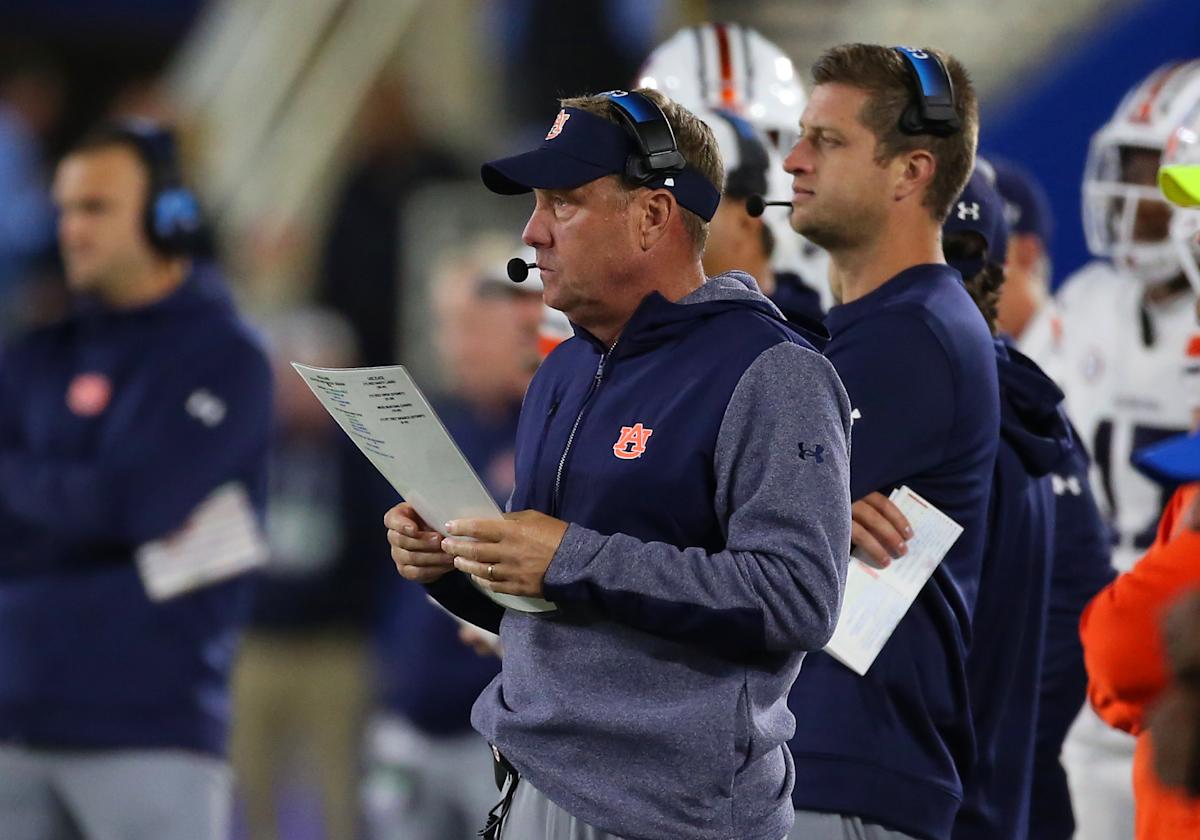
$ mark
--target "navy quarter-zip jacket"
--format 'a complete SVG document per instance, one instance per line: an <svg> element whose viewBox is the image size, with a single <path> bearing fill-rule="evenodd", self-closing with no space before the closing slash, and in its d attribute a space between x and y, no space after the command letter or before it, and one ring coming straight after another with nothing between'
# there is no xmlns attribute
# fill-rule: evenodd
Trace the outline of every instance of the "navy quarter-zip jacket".
<svg viewBox="0 0 1200 840"><path fill-rule="evenodd" d="M555 615L504 614L500 629L505 649L503 669L474 705L473 724L536 787L579 820L631 840L780 840L794 821L789 797L793 771L785 745L794 725L785 700L806 651L820 650L832 633L843 593L849 546L849 403L832 366L786 323L746 274L732 273L711 279L677 304L651 294L641 303L612 349L581 332L555 350L538 371L525 399L519 426L512 509L536 508L571 523L545 575L544 593L561 607ZM474 592L459 574L429 588L450 607Z"/></svg>
<svg viewBox="0 0 1200 840"><path fill-rule="evenodd" d="M265 499L271 389L269 366L256 338L238 316L216 269L200 266L165 300L128 312L87 305L63 322L34 332L9 347L0 364L0 741L49 748L172 748L222 754L229 718L228 679L239 629L250 607L245 575L158 603L148 600L133 559L138 545L174 532L213 490L232 481L242 484L261 515Z"/></svg>
<svg viewBox="0 0 1200 840"><path fill-rule="evenodd" d="M999 437L1000 415L995 352L988 327L954 269L942 264L910 267L860 299L832 308L825 322L833 336L825 351L845 384L856 413L851 480L853 499L906 484L965 528L899 624L866 675L861 677L822 652L809 657L789 699L797 718L797 733L791 742L798 775L793 797L797 809L852 815L919 838L947 840L962 797L961 779L975 759L966 675L966 659L984 549L990 491Z"/></svg>

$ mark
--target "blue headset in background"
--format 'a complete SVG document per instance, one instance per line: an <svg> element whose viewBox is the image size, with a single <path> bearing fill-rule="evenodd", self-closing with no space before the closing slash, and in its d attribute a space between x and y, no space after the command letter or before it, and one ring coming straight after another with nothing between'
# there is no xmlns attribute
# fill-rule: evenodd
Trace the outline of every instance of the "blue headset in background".
<svg viewBox="0 0 1200 840"><path fill-rule="evenodd" d="M199 202L191 192L183 185L176 142L172 133L156 123L146 120L126 120L111 124L109 128L114 137L127 141L136 151L147 167L150 175L150 191L147 200L144 225L148 239L157 250L166 255L185 255L196 251L203 228L203 218Z"/></svg>

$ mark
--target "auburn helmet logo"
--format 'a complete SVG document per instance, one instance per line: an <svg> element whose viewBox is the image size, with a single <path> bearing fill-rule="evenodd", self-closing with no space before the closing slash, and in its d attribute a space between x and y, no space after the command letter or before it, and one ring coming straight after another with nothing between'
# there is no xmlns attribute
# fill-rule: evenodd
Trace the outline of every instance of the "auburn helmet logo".
<svg viewBox="0 0 1200 840"><path fill-rule="evenodd" d="M553 124L545 137L545 140L552 140L560 134L571 115L564 110L560 110Z"/></svg>
<svg viewBox="0 0 1200 840"><path fill-rule="evenodd" d="M614 454L618 459L629 460L639 458L645 453L648 441L653 433L652 429L645 428L641 422L631 426L623 426L617 441L613 447Z"/></svg>

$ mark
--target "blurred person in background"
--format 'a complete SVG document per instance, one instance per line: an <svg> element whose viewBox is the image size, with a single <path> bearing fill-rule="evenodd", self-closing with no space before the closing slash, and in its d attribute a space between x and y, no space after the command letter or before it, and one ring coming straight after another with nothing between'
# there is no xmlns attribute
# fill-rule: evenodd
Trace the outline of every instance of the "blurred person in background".
<svg viewBox="0 0 1200 840"><path fill-rule="evenodd" d="M795 142L807 96L790 57L777 45L752 28L738 24L706 22L680 30L657 46L647 57L638 74L637 86L658 89L696 114L720 112L749 123L767 150L765 181L754 181L755 192L770 199L791 196L790 177L783 167L783 160ZM746 218L738 218L737 207L744 208L748 193L745 183L733 185L735 202L723 201L717 212L731 222L713 221L728 228L734 218L763 238L763 248L779 280L774 290L768 278L750 270L766 293L787 313L789 309L813 316L834 302L828 283L828 253L791 230L786 214L779 210L768 210L761 223L751 224ZM714 124L729 171L735 167L729 161L734 145L719 124ZM741 167L745 155L733 154ZM717 272L709 268L706 256L706 272L713 277Z"/></svg>
<svg viewBox="0 0 1200 840"><path fill-rule="evenodd" d="M43 149L46 139L56 127L62 110L63 82L56 68L39 57L17 52L0 61L0 222L0 328L6 331L31 320L25 301L42 263L47 263L54 244L54 217L48 189L49 174Z"/></svg>
<svg viewBox="0 0 1200 840"><path fill-rule="evenodd" d="M0 774L0 831L7 840L120 837L124 840L215 840L228 834L232 778L224 757L230 710L228 680L251 595L247 571L265 557L258 524L266 502L271 390L271 371L259 343L237 313L218 267L189 259L191 243L201 226L199 206L181 183L173 136L157 126L141 123L102 126L80 140L59 164L54 181L62 256L78 306L66 321L35 331L7 348L0 372Z"/></svg>
<svg viewBox="0 0 1200 840"><path fill-rule="evenodd" d="M411 110L403 82L380 80L365 100L358 119L354 153L355 159L339 191L326 235L316 296L319 303L345 315L356 331L362 364L370 366L392 364L398 352L397 325L402 322L399 306L407 279L401 273L405 206L408 196L427 183L459 174L455 161L423 137L420 124Z"/></svg>
<svg viewBox="0 0 1200 840"><path fill-rule="evenodd" d="M334 422L289 363L295 361L321 367L349 367L358 361L353 331L342 317L315 307L282 312L265 323L275 381L275 425L272 439L267 532L271 559L260 573L250 622L234 676L234 724L230 755L244 796L251 840L269 840L285 834L288 802L297 803L296 791L319 790L325 838L359 837L358 799L363 725L373 688L367 645L383 583L391 578L387 552L369 538L378 522L377 507L393 498L395 493Z"/></svg>
<svg viewBox="0 0 1200 840"><path fill-rule="evenodd" d="M1147 476L1168 486L1181 483L1160 523L1155 543L1138 564L1095 600L1081 629L1087 648L1091 698L1105 721L1138 736L1133 776L1138 839L1193 836L1200 832L1200 651L1200 555L1200 410L1200 382L1195 372L1198 340L1194 337L1187 350L1185 402L1193 409L1193 432L1137 452L1134 460ZM1171 219L1172 238L1188 279L1200 286L1200 110L1195 110L1180 124L1167 142L1158 176L1159 188L1178 208ZM1194 594L1179 597L1189 588ZM1200 302L1195 315L1200 322Z"/></svg>
<svg viewBox="0 0 1200 840"><path fill-rule="evenodd" d="M776 271L772 266L771 259L775 249L775 233L765 219L748 214L746 202L750 196L767 194L770 160L765 142L750 123L729 111L701 109L695 113L710 126L717 140L726 172L726 182L721 202L710 224L710 231L703 255L705 275L716 276L731 270L742 270L754 277L761 291L776 304L787 318L811 328L820 324L824 315L819 294L792 272Z"/></svg>
<svg viewBox="0 0 1200 840"><path fill-rule="evenodd" d="M1001 332L1020 342L1032 319L1050 316L1046 306L1052 278L1052 263L1047 249L1053 232L1053 219L1048 198L1042 186L1028 170L1015 163L998 159L988 158L995 175L995 187L1004 200L1007 226L1009 231L1004 283L999 296L997 324Z"/></svg>
<svg viewBox="0 0 1200 840"><path fill-rule="evenodd" d="M1071 811L1058 755L1066 729L1080 708L1086 683L1078 640L1078 619L1085 603L1112 578L1106 529L1087 481L1088 459L1063 410L1061 390L999 330L997 313L1007 280L1005 203L992 183L990 162L979 159L973 176L943 224L943 247L948 263L957 270L994 332L1001 398L1001 441L990 501L989 530L967 664L977 756L975 770L964 783L964 798L955 822L953 837L1016 840L1030 835L1039 753L1045 749L1045 729L1058 732L1051 751L1068 817ZM1057 729L1046 722L1062 721Z"/></svg>
<svg viewBox="0 0 1200 840"><path fill-rule="evenodd" d="M1155 730L1182 710L1166 706L1156 720L1152 713L1168 694L1173 668L1184 667L1185 685L1195 685L1196 652L1200 638L1175 638L1170 649L1163 640L1162 619L1170 606L1188 591L1200 588L1200 434L1195 433L1139 451L1137 461L1150 477L1169 486L1179 485L1159 524L1155 542L1134 567L1118 577L1089 604L1080 626L1089 677L1088 698L1104 721L1137 737L1132 780L1135 803L1135 840L1179 840L1200 836L1200 801L1166 784L1155 773L1156 754L1164 745ZM1192 720L1190 739L1186 729L1176 730L1180 740L1165 756L1170 769L1171 750L1190 747L1195 754L1197 720Z"/></svg>
<svg viewBox="0 0 1200 840"><path fill-rule="evenodd" d="M1051 567L1038 692L1032 780L1028 809L1028 836L1037 840L1069 840L1075 831L1066 773L1059 756L1069 728L1085 702L1087 680L1077 626L1085 605L1115 576L1111 564L1111 535L1098 507L1089 476L1091 459L1083 442L1072 425L1073 446L1069 460L1057 466L1050 482L1055 495L1054 557ZM1037 319L1054 317L1054 308L1046 296L1052 267L1046 248L1052 232L1052 220L1044 191L1028 172L1014 163L989 159L979 165L994 172L994 187L1003 199L1005 220L1009 226L1003 284L999 291L997 322L999 332L1024 353L1035 353L1020 338L1028 332L1041 335L1041 330L1027 327Z"/></svg>
<svg viewBox="0 0 1200 840"><path fill-rule="evenodd" d="M1200 105L1200 60L1161 67L1132 89L1093 137L1084 177L1084 223L1094 260L1067 279L1054 298L1054 317L1034 320L1021 341L1064 390L1069 413L1094 457L1093 476L1106 517L1115 532L1112 560L1118 571L1127 571L1155 539L1157 524L1174 487L1156 484L1133 468L1130 458L1132 452L1190 428L1192 405L1178 397L1188 384L1182 359L1196 328L1194 314L1196 292L1189 283L1172 232L1173 211L1155 185L1161 157L1175 129ZM1086 706L1072 727L1062 751L1080 840L1123 840L1133 833L1132 766L1134 740L1110 728Z"/></svg>
<svg viewBox="0 0 1200 840"><path fill-rule="evenodd" d="M1200 590L1194 590L1174 603L1165 619L1162 630L1171 683L1150 715L1149 728L1156 776L1166 787L1180 790L1193 800L1200 799Z"/></svg>
<svg viewBox="0 0 1200 840"><path fill-rule="evenodd" d="M471 728L470 710L477 697L501 669L497 658L479 655L459 641L459 622L429 601L424 588L396 577L390 589L387 612L378 640L383 705L371 730L368 745L370 767L365 797L372 840L471 840L497 795L488 744ZM448 430L501 508L513 490L515 474L514 449L522 399L539 361L539 326L542 321L542 285L536 271L519 285L508 280L504 266L516 250L506 237L482 237L466 250L445 259L433 279L435 328L438 350L448 383L447 391L432 401Z"/></svg>

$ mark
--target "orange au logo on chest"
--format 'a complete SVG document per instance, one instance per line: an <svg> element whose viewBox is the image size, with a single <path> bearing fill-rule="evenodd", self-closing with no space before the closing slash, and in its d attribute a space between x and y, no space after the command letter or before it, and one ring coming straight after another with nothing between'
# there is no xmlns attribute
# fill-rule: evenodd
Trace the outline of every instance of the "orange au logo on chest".
<svg viewBox="0 0 1200 840"><path fill-rule="evenodd" d="M84 417L93 417L102 413L110 402L112 391L111 381L104 374L88 372L76 375L69 384L66 399L68 407L74 414Z"/></svg>
<svg viewBox="0 0 1200 840"><path fill-rule="evenodd" d="M631 426L623 426L616 442L613 447L614 454L618 459L629 460L639 458L645 453L648 441L653 433L652 429L645 428L641 422Z"/></svg>
<svg viewBox="0 0 1200 840"><path fill-rule="evenodd" d="M560 110L544 140L552 140L560 134L571 115L564 110Z"/></svg>

